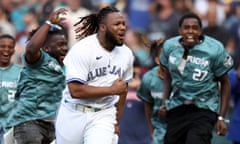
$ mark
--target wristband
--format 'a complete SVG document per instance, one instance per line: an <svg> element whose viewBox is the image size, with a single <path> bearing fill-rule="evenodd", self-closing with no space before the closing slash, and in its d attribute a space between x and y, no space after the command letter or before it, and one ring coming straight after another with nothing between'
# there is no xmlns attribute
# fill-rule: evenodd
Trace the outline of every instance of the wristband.
<svg viewBox="0 0 240 144"><path fill-rule="evenodd" d="M50 26L52 26L53 25L51 21L47 20L44 22Z"/></svg>
<svg viewBox="0 0 240 144"><path fill-rule="evenodd" d="M223 116L218 116L218 120L223 121L225 120Z"/></svg>
<svg viewBox="0 0 240 144"><path fill-rule="evenodd" d="M53 27L59 30L63 30L62 29L59 25L55 24L54 25L51 21L47 20L46 19L45 23L52 27Z"/></svg>

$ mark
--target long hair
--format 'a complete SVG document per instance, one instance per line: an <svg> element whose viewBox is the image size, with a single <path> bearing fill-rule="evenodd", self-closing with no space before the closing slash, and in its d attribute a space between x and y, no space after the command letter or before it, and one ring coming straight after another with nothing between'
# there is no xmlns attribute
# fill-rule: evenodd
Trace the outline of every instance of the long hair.
<svg viewBox="0 0 240 144"><path fill-rule="evenodd" d="M154 61L155 57L157 57L159 55L160 51L162 48L165 40L161 38L160 39L152 41L150 48L150 54L152 59L154 63L153 67L156 66L155 59Z"/></svg>
<svg viewBox="0 0 240 144"><path fill-rule="evenodd" d="M77 26L77 28L75 30L76 35L76 39L81 39L92 34L97 33L97 32L99 28L99 24L101 24L108 14L115 12L119 12L119 10L118 9L114 7L109 6L104 8L103 8L97 13L90 14L84 17L80 17L80 20L73 26Z"/></svg>

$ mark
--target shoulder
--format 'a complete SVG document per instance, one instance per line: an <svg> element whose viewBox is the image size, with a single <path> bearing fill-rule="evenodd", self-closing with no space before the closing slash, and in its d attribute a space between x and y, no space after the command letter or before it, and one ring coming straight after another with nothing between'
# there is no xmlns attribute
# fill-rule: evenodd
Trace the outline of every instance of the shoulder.
<svg viewBox="0 0 240 144"><path fill-rule="evenodd" d="M89 36L88 36L82 39L77 42L70 48L69 53L86 53L92 51L92 52L94 51L93 48L94 50L97 46L97 40L96 35L91 35Z"/></svg>
<svg viewBox="0 0 240 144"><path fill-rule="evenodd" d="M223 51L224 47L223 44L219 41L212 37L204 35L206 36L204 36L204 40L203 44L209 47L214 48L217 50L222 49ZM213 48L212 50L214 50Z"/></svg>
<svg viewBox="0 0 240 144"><path fill-rule="evenodd" d="M115 47L117 52L127 56L129 57L133 57L133 52L132 51L127 45L123 44L124 45Z"/></svg>
<svg viewBox="0 0 240 144"><path fill-rule="evenodd" d="M151 80L152 79L156 77L158 69L157 65L156 67L155 67L148 71L143 75L142 81L143 81L149 84L149 83Z"/></svg>
<svg viewBox="0 0 240 144"><path fill-rule="evenodd" d="M166 40L163 45L163 50L166 51L171 51L176 49L176 47L182 47L179 41L180 41L181 37L182 36L175 36L177 37L173 37Z"/></svg>

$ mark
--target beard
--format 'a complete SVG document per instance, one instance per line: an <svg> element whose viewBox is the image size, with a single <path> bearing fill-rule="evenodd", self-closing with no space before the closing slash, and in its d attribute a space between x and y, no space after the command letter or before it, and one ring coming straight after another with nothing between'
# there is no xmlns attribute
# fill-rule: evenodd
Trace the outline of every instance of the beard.
<svg viewBox="0 0 240 144"><path fill-rule="evenodd" d="M112 33L108 30L107 29L105 36L108 41L109 39L109 43L110 41L113 45L117 46L121 46L124 44L122 42L118 42L118 39L117 41L116 36L115 38L113 33Z"/></svg>

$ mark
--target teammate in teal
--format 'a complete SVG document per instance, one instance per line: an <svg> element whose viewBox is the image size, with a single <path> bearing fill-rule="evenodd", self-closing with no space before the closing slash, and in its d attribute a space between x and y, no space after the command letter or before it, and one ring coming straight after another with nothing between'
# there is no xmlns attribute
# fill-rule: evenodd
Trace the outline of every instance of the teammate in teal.
<svg viewBox="0 0 240 144"><path fill-rule="evenodd" d="M36 30L30 33L30 37L26 47L26 52L23 56L24 67L20 75L19 81L16 94L16 102L14 107L14 111L10 114L8 122L9 126L14 126L14 138L17 144L47 144L54 140L55 136L54 120L56 113L56 111L61 99L62 91L65 87L65 73L63 67L63 60L68 50L67 47L67 37L66 32L63 26L57 24L61 22L65 18L60 18L59 14L65 14L67 10L63 9L59 9L58 11L52 13L46 23L44 24Z"/></svg>
<svg viewBox="0 0 240 144"><path fill-rule="evenodd" d="M19 74L21 70L21 66L17 64L11 62L11 59L15 51L15 46L16 42L14 38L10 35L6 34L2 34L1 36L0 34L0 144L3 144L3 139L4 129L6 126L6 119L9 115L10 111L14 108L13 101L14 103L14 98L17 86L17 82L19 77Z"/></svg>
<svg viewBox="0 0 240 144"><path fill-rule="evenodd" d="M202 34L202 26L200 18L196 14L188 13L181 18L179 22L179 32L181 36L174 37L166 41L163 46L163 50L160 57L161 64L166 68L164 76L164 83L163 104L160 112L162 116L165 114L167 115L167 130L165 138L165 144L210 144L212 136L212 132L216 123L217 134L221 135L225 135L227 131L226 125L224 122L224 117L228 108L228 106L230 95L230 86L227 72L233 67L233 61L230 55L226 51L220 42L212 38Z"/></svg>
<svg viewBox="0 0 240 144"><path fill-rule="evenodd" d="M164 119L159 117L159 110L162 102L163 82L163 75L162 71L159 66L160 63L159 58L162 48L163 41L161 38L160 40L154 41L151 46L151 54L154 61L157 65L158 66L153 67L151 70L144 74L143 78L142 78L140 86L138 90L137 91L137 95L144 103L146 117L149 125L152 136L152 144L163 144L163 142L166 130L166 123Z"/></svg>

